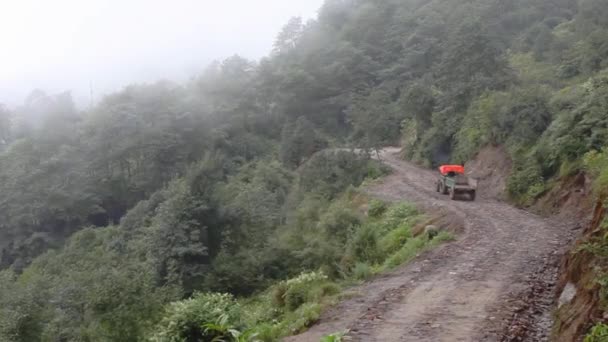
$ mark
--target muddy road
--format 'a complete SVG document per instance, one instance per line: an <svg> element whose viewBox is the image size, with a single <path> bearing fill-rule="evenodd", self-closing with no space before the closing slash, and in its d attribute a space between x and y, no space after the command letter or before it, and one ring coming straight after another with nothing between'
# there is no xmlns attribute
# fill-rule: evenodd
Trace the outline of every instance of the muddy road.
<svg viewBox="0 0 608 342"><path fill-rule="evenodd" d="M333 333L348 330L347 340L355 341L546 341L550 330L558 263L574 233L571 224L543 218L498 201L486 198L480 193L477 202L455 201L435 192L436 173L398 160L395 149L386 149L380 159L394 169L394 173L367 189L372 196L389 201L409 201L417 203L422 209L432 213L444 213L444 224L460 225L463 230L458 240L421 255L417 259L395 271L375 279L353 290L357 295L339 304L324 315L319 323L303 334L285 340L291 342L318 342L321 337Z"/></svg>

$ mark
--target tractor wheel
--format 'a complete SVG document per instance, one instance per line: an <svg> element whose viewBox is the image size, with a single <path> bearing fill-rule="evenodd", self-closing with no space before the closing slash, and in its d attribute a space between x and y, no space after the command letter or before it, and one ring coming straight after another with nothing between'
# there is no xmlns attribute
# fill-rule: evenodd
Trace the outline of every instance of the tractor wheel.
<svg viewBox="0 0 608 342"><path fill-rule="evenodd" d="M451 188L449 190L449 195L451 200L456 200L456 194L455 189Z"/></svg>
<svg viewBox="0 0 608 342"><path fill-rule="evenodd" d="M476 199L476 191L472 191L471 193L470 191L470 199L471 201L475 201Z"/></svg>
<svg viewBox="0 0 608 342"><path fill-rule="evenodd" d="M444 195L448 195L449 191L449 188L447 187L442 183L442 189L441 193Z"/></svg>
<svg viewBox="0 0 608 342"><path fill-rule="evenodd" d="M439 192L437 193L441 192L441 184L439 181L436 185L436 192Z"/></svg>

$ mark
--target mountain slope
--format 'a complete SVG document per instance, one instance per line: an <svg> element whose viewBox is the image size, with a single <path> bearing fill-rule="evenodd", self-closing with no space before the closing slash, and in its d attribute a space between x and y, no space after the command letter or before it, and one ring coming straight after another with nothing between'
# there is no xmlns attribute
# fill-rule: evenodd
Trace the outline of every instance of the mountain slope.
<svg viewBox="0 0 608 342"><path fill-rule="evenodd" d="M302 335L287 339L287 341L318 341L320 337L339 331L349 330L353 341L412 341L417 340L440 341L489 341L518 339L527 340L546 340L550 331L551 322L544 321L553 309L553 299L559 261L572 236L571 223L543 218L482 196L475 202L456 202L434 192L437 174L396 159L395 151L387 150L381 157L395 172L367 190L372 196L391 201L399 201L405 198L413 200L428 212L446 212L450 221L463 221L464 231L458 241L419 256L416 261L392 273L372 281L352 291L361 295L340 304L328 313L325 319Z"/></svg>
<svg viewBox="0 0 608 342"><path fill-rule="evenodd" d="M143 339L174 308L198 292L228 292L242 297L261 292L300 273L321 269L335 281L353 274L358 263L377 263L386 255L367 257L356 244L376 239L368 219L343 199L367 178L379 178L384 172L375 162L354 153L318 154L323 149L356 146L370 151L401 142L404 159L429 167L444 162L467 162L484 149L499 149L510 166L497 184L505 188L505 198L523 208L559 192L560 181L601 177L608 164L593 166L608 142L608 7L605 0L385 0L327 0L316 19L306 23L294 17L277 38L274 50L267 58L254 62L235 56L214 64L182 85L169 82L128 86L83 112L76 109L69 93L51 95L34 90L21 107L0 109L0 283L0 334L10 340ZM598 274L592 280L601 289L602 277ZM602 252L605 241L591 244Z"/></svg>

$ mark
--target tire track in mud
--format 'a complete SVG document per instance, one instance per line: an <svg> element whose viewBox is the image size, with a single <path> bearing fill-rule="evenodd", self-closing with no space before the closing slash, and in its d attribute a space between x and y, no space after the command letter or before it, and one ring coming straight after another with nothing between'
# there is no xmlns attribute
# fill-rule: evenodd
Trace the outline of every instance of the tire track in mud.
<svg viewBox="0 0 608 342"><path fill-rule="evenodd" d="M444 212L446 224L462 225L464 230L457 241L423 254L412 262L390 273L375 279L354 289L361 295L344 301L326 313L318 324L303 334L285 339L291 342L317 342L322 336L349 329L348 341L546 341L547 337L546 311L551 309L556 273L555 265L571 239L572 231L569 224L546 219L497 201L479 196L476 202L451 201L448 197L435 192L436 173L399 160L396 156L397 149L385 149L382 154L382 161L393 168L395 172L367 190L370 195L388 201L412 201L429 213ZM535 296L544 298L530 298L529 292L532 287L546 289Z"/></svg>

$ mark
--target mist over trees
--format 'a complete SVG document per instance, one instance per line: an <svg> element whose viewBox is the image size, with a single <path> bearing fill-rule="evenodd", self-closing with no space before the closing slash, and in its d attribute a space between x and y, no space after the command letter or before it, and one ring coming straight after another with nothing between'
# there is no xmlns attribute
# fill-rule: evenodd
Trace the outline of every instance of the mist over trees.
<svg viewBox="0 0 608 342"><path fill-rule="evenodd" d="M511 197L526 204L545 190L545 182L580 160L588 151L604 149L608 134L608 3L603 0L540 0L512 1L476 0L327 0L315 21L290 20L278 36L272 54L257 62L235 56L214 64L185 84L166 82L129 85L86 110L77 110L69 93L50 95L36 89L19 108L0 107L0 324L0 341L139 341L149 336L164 315L166 305L202 291L228 292L238 296L251 295L298 273L323 268L330 277L341 277L344 246L354 246L353 227L360 226L360 218L336 204L347 189L383 172L379 166L364 156L344 151L325 153L327 147L360 147L372 150L388 145L402 144L405 158L429 166L448 161L465 162L486 145L506 145L516 165L508 186Z"/></svg>

